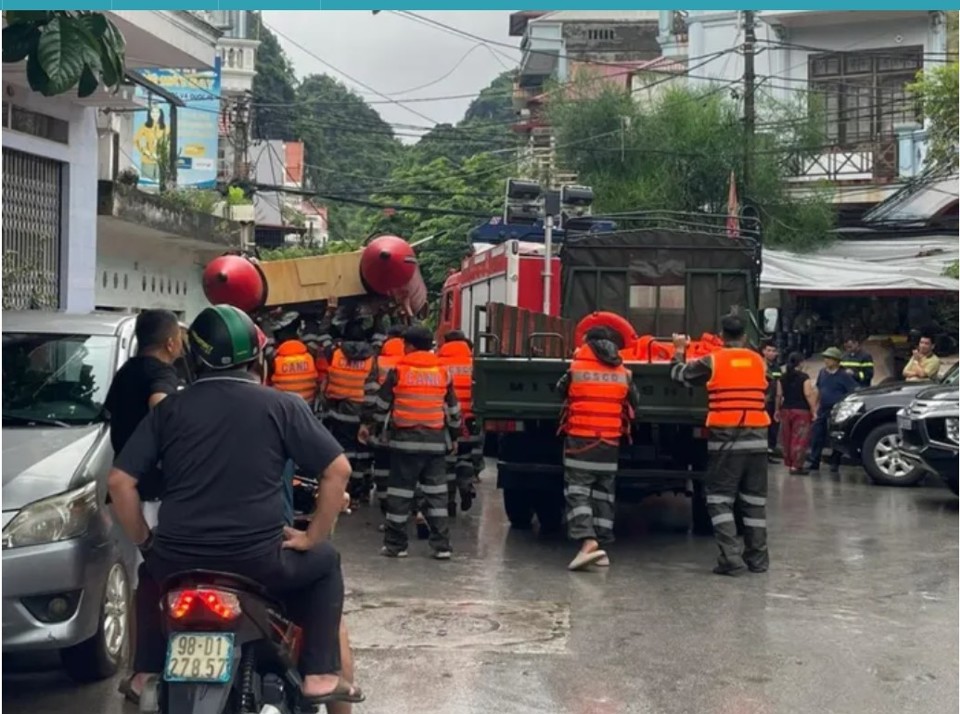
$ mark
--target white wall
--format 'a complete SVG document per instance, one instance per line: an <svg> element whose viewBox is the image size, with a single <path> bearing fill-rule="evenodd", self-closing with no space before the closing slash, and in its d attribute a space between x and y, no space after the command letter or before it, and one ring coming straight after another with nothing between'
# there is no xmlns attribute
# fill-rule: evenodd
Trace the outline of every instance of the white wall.
<svg viewBox="0 0 960 714"><path fill-rule="evenodd" d="M101 223L100 244L96 269L96 305L100 307L139 310L150 308L162 308L182 313L187 321L191 320L208 304L202 292L202 265L220 253L216 250L202 251L177 244L171 240L136 234L130 224L116 221L109 224Z"/></svg>
<svg viewBox="0 0 960 714"><path fill-rule="evenodd" d="M6 129L2 130L2 146L59 161L65 164L63 175L63 213L61 267L61 308L69 312L82 313L91 311L94 306L94 278L97 234L96 221L97 199L98 143L96 120L96 109L75 104L64 98L47 98L21 87L4 83L5 100L27 109L43 113L69 122L69 141L67 145Z"/></svg>

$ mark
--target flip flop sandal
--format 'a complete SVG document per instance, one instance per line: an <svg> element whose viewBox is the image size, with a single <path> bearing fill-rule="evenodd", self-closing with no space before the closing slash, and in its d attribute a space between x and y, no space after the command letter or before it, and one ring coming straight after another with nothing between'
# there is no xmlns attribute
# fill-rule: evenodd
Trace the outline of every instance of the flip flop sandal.
<svg viewBox="0 0 960 714"><path fill-rule="evenodd" d="M610 561L608 556L604 555L605 556L596 561L593 565L597 567L610 567Z"/></svg>
<svg viewBox="0 0 960 714"><path fill-rule="evenodd" d="M132 685L133 675L120 681L118 685L118 692L123 695L125 700L138 707L140 703L140 694L134 690Z"/></svg>
<svg viewBox="0 0 960 714"><path fill-rule="evenodd" d="M332 692L321 696L311 696L303 695L303 700L315 706L338 702L353 703L360 703L365 700L365 696L360 688L346 682L340 677L337 685Z"/></svg>
<svg viewBox="0 0 960 714"><path fill-rule="evenodd" d="M588 553L579 552L569 564L568 569L572 571L582 570L607 556L604 550L596 550Z"/></svg>

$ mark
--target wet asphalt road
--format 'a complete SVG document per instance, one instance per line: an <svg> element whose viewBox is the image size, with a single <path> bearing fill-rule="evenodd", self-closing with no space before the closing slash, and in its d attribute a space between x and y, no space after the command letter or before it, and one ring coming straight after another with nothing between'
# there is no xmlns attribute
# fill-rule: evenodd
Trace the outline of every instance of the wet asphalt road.
<svg viewBox="0 0 960 714"><path fill-rule="evenodd" d="M841 476L789 477L778 467L772 471L769 514L772 568L768 574L729 579L709 574L715 550L711 540L686 534L688 501L670 496L619 512L620 533L609 572L569 574L564 568L573 551L567 542L509 530L490 474L484 479L481 507L459 519L453 531L455 559L447 564L428 560L426 544L414 541L407 561L387 560L377 555L380 536L369 508L342 520L336 538L343 552L348 585L348 621L368 702L354 709L359 714L476 714L485 713L602 714L653 713L756 714L797 712L895 714L958 711L958 499L939 485L904 490L869 486L858 469L845 469ZM136 709L121 704L113 681L79 688L55 670L11 673L12 667L35 670L40 663L4 658L3 714L71 712L118 714Z"/></svg>

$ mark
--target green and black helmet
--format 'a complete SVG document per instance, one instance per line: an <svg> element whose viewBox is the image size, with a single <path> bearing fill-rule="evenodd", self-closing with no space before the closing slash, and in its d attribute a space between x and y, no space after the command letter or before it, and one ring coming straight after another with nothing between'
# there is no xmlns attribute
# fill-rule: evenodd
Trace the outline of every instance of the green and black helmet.
<svg viewBox="0 0 960 714"><path fill-rule="evenodd" d="M205 308L193 321L189 330L189 342L191 351L198 362L214 370L230 369L250 363L260 357L261 347L257 327L247 314L235 307L223 304Z"/></svg>

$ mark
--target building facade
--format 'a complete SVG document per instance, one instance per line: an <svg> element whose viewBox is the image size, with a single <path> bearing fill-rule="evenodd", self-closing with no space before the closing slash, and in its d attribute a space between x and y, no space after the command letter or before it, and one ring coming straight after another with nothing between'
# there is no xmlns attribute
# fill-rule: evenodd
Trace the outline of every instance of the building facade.
<svg viewBox="0 0 960 714"><path fill-rule="evenodd" d="M922 115L907 89L920 70L946 62L946 14L938 11L757 11L756 15L757 54L754 62L757 79L758 131L778 131L774 124L765 124L764 110L771 106L793 106L814 113L822 123L823 148L790 158L791 182L798 193L817 182L828 182L835 187L835 202L866 209L892 195L908 179L922 172L925 144ZM689 81L695 84L740 83L744 69L742 53L728 51L743 44L743 12L689 11L686 16L689 58L722 53L691 72Z"/></svg>
<svg viewBox="0 0 960 714"><path fill-rule="evenodd" d="M550 98L551 82L570 85L579 78L586 84L611 83L633 91L635 81L645 84L644 73L663 72L659 39L661 14L657 11L557 11L553 12L518 12L510 16L510 35L521 37L522 57L514 89L514 106L518 116L515 131L522 137L518 158L520 172L555 186L575 183L576 176L557 163L556 140L546 117L546 105Z"/></svg>

